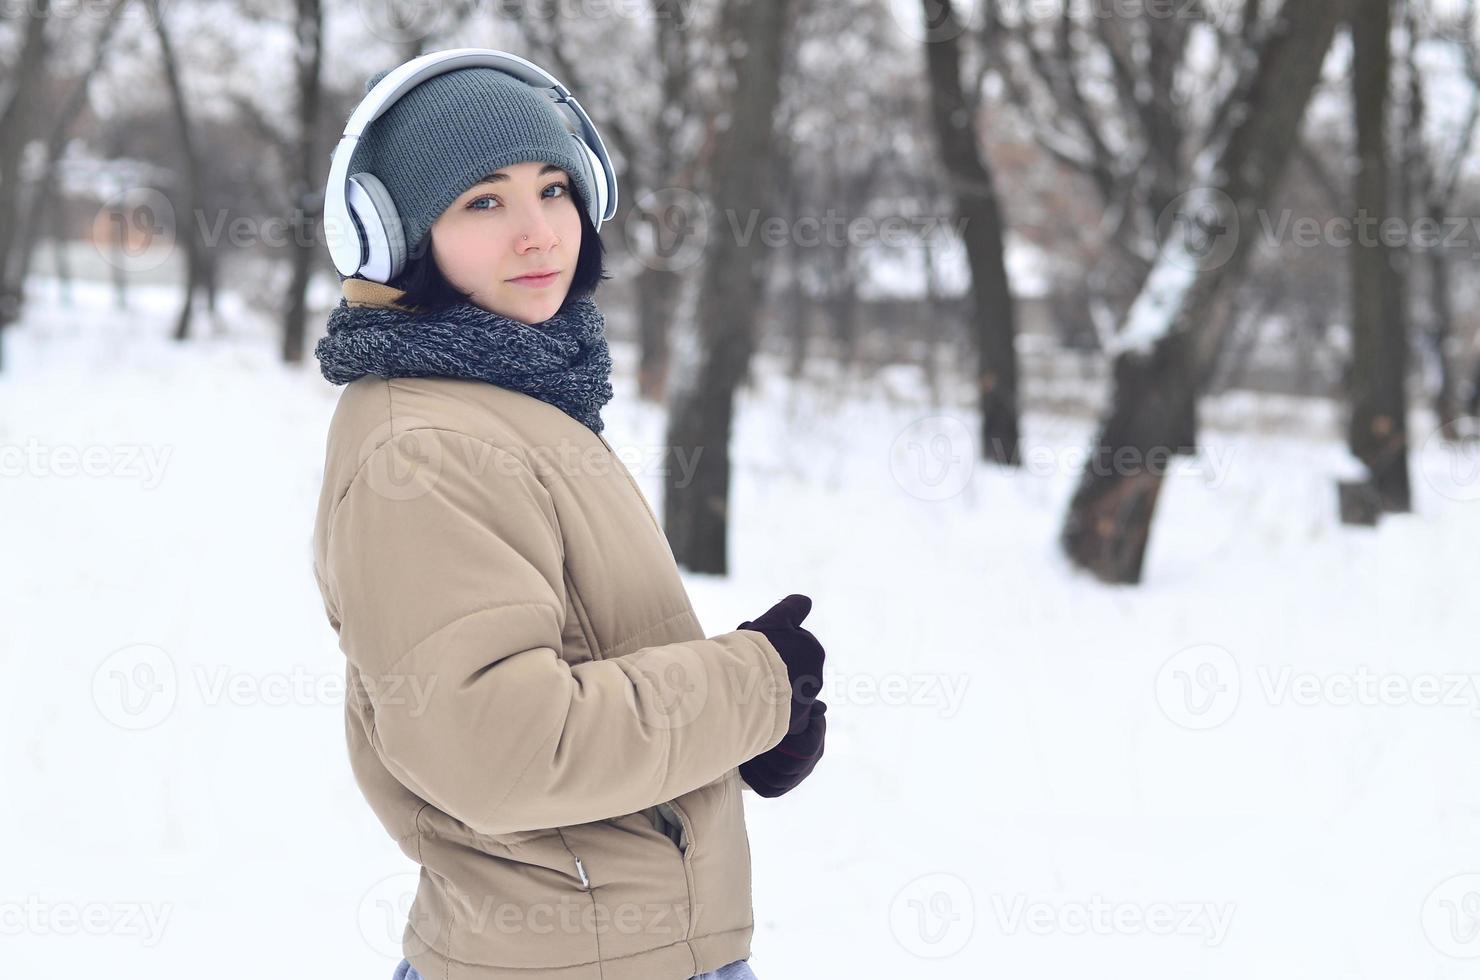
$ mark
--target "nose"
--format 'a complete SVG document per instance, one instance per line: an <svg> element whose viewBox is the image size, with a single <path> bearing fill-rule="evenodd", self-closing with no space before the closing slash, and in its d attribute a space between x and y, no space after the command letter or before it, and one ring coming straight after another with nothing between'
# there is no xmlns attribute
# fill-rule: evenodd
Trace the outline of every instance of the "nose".
<svg viewBox="0 0 1480 980"><path fill-rule="evenodd" d="M553 227L546 217L542 209L537 206L524 214L518 228L515 248L521 255L533 249L549 249L558 243Z"/></svg>

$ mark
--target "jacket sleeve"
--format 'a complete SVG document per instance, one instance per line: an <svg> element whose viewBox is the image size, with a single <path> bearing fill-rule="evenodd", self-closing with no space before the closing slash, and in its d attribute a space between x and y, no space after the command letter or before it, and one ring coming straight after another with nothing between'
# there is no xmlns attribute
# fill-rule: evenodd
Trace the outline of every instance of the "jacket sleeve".
<svg viewBox="0 0 1480 980"><path fill-rule="evenodd" d="M566 610L563 548L552 499L525 462L508 452L456 431L426 428L402 431L367 455L330 519L325 575L338 605L341 648L363 677L373 712L370 742L389 770L411 790L480 833L495 835L576 824L634 812L700 787L779 742L788 728L790 695L785 664L762 633L741 629L710 638L647 647L618 658L570 665L559 657Z"/></svg>

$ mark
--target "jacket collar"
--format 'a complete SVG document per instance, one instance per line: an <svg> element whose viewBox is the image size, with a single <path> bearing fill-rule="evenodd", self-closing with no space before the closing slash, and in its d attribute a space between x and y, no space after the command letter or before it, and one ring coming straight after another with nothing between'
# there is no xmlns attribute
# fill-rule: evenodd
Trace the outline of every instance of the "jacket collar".
<svg viewBox="0 0 1480 980"><path fill-rule="evenodd" d="M389 285L352 277L341 281L342 292L347 305L354 307L372 306L377 307L387 307L411 312L415 308L397 302L404 295L403 291Z"/></svg>

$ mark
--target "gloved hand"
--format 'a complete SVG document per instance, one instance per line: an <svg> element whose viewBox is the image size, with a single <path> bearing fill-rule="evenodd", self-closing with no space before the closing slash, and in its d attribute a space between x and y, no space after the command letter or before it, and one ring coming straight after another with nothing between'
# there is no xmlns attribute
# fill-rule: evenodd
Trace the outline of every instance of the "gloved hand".
<svg viewBox="0 0 1480 980"><path fill-rule="evenodd" d="M803 594L790 594L755 620L742 622L737 628L762 632L776 649L786 666L792 691L792 699L788 735L802 732L809 722L809 710L822 686L822 673L825 651L813 634L799 625L810 611L811 599Z"/></svg>
<svg viewBox="0 0 1480 980"><path fill-rule="evenodd" d="M751 788L763 797L772 798L783 794L794 788L811 773L824 751L826 727L825 714L828 705L818 698L812 702L808 723L799 733L786 735L777 745L739 766L740 775Z"/></svg>

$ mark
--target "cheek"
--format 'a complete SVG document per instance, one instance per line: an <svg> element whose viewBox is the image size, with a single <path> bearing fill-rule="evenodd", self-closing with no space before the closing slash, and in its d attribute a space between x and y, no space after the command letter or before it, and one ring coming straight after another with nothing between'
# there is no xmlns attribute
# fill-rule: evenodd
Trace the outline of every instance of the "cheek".
<svg viewBox="0 0 1480 980"><path fill-rule="evenodd" d="M439 263L444 269L458 270L467 278L488 273L491 265L500 261L499 257L508 254L509 244L470 221L455 227L449 227L436 241Z"/></svg>
<svg viewBox="0 0 1480 980"><path fill-rule="evenodd" d="M576 207L572 206L563 210L556 224L558 236L562 244L569 243L572 253L578 253L581 244L582 228L580 217Z"/></svg>

